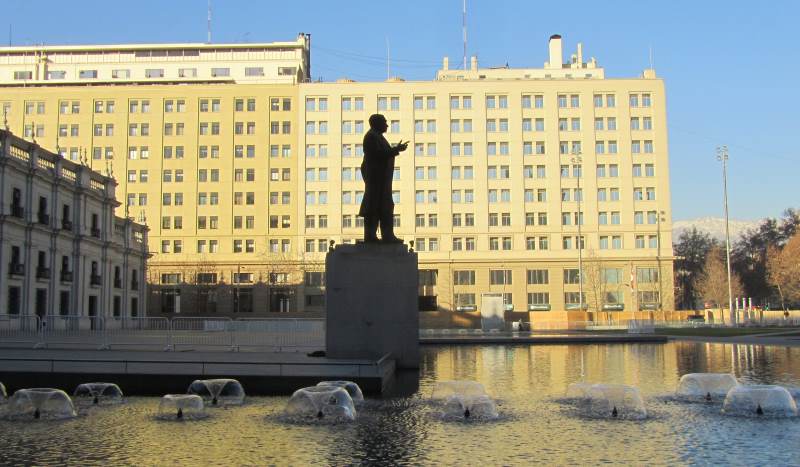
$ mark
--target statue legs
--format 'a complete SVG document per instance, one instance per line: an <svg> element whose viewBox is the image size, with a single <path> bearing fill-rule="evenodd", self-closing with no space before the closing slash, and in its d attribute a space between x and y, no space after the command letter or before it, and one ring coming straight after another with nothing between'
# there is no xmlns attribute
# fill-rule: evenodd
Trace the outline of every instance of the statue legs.
<svg viewBox="0 0 800 467"><path fill-rule="evenodd" d="M364 242L371 243L378 242L377 231L379 220L377 217L364 217Z"/></svg>

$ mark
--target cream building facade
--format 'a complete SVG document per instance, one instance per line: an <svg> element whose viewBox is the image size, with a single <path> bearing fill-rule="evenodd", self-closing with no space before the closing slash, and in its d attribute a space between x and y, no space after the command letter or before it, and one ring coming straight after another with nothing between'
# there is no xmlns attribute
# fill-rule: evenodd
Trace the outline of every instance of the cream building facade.
<svg viewBox="0 0 800 467"><path fill-rule="evenodd" d="M672 252L665 84L650 69L635 79L607 79L594 59L584 61L581 48L564 64L560 36L550 38L548 60L542 69L484 69L473 59L468 70L450 69L447 58L433 81L310 82L310 37L301 34L295 42L268 44L190 44L87 48L83 50L0 48L0 102L10 128L47 147L58 148L67 160L85 154L94 168L112 166L125 204L117 213L148 222L152 253L148 275L152 290L150 314L323 311L323 262L329 243L353 242L362 236L357 210L364 183L360 180L361 142L370 113L383 112L389 122L388 140L410 140L409 150L398 157L395 175L397 234L414 245L420 256L420 309L471 313L480 308L482 293L502 293L508 310L528 313L534 322L641 317L660 308L672 310ZM585 246L582 251L584 300L580 300L577 270L579 229ZM91 66L91 60L119 61L125 65ZM64 71L63 78L50 79L54 71ZM188 79L182 70L196 68Z"/></svg>

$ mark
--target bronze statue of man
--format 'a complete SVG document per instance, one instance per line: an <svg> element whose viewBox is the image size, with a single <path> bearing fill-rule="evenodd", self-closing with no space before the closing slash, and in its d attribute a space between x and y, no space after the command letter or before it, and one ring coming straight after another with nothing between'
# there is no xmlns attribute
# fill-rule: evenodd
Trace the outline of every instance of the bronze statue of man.
<svg viewBox="0 0 800 467"><path fill-rule="evenodd" d="M379 225L381 232L381 241L388 243L402 243L402 240L395 236L393 230L393 217L394 203L392 197L392 185L395 157L401 152L406 150L408 142L400 142L392 147L383 135L388 129L387 121L382 114L374 114L369 119L370 129L365 135L363 141L364 156L361 166L362 177L365 183L365 190L359 213L364 219L364 241L370 243L379 241L376 232Z"/></svg>

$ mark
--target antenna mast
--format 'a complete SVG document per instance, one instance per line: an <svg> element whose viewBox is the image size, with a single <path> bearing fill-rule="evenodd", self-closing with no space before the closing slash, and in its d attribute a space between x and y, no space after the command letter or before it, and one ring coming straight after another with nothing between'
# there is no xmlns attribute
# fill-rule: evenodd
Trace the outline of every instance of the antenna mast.
<svg viewBox="0 0 800 467"><path fill-rule="evenodd" d="M387 79L388 81L391 77L390 66L390 46L388 36L386 36L387 64Z"/></svg>
<svg viewBox="0 0 800 467"><path fill-rule="evenodd" d="M207 15L207 43L211 43L212 39L211 26L211 0L208 0Z"/></svg>
<svg viewBox="0 0 800 467"><path fill-rule="evenodd" d="M466 0L463 0L462 21L463 45L463 67L465 71L467 68L467 39L466 16Z"/></svg>

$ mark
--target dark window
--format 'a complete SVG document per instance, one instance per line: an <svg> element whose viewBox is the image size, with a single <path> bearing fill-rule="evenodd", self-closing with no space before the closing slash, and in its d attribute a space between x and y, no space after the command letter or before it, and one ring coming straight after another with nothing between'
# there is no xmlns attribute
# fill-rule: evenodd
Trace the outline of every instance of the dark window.
<svg viewBox="0 0 800 467"><path fill-rule="evenodd" d="M20 314L21 302L21 287L11 286L8 290L8 314L12 315L16 315Z"/></svg>
<svg viewBox="0 0 800 467"><path fill-rule="evenodd" d="M238 288L234 289L233 302L233 312L249 313L253 312L253 293L252 288L248 287L244 288Z"/></svg>
<svg viewBox="0 0 800 467"><path fill-rule="evenodd" d="M70 291L60 291L59 310L59 314L63 316L64 315L69 315L70 307Z"/></svg>

